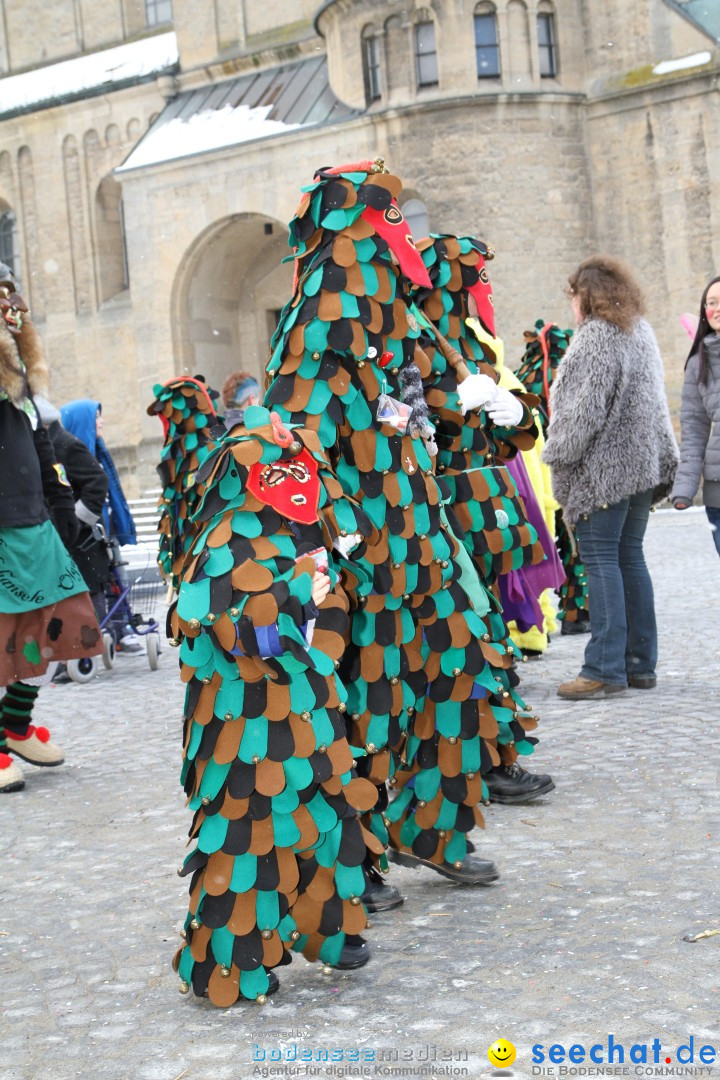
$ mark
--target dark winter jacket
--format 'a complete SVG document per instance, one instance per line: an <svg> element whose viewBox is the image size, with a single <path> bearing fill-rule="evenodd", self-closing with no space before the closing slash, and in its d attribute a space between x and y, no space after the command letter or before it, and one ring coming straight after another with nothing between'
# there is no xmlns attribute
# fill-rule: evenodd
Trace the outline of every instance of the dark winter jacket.
<svg viewBox="0 0 720 1080"><path fill-rule="evenodd" d="M104 507L109 485L108 478L99 463L82 441L64 429L58 420L49 425L48 430L58 460L64 467L75 498L75 508L79 529L77 541L71 549L71 553L91 593L100 591L110 578L110 564L106 545L103 540L98 540L93 532L93 527L99 520Z"/></svg>
<svg viewBox="0 0 720 1080"><path fill-rule="evenodd" d="M23 527L40 524L50 519L46 501L57 511L59 530L64 539L77 533L72 491L56 458L47 432L40 421L32 399L31 390L43 386L40 376L46 375L39 344L31 331L31 324L27 321L20 337L15 338L0 318L0 528ZM25 365L20 363L20 347Z"/></svg>
<svg viewBox="0 0 720 1080"><path fill-rule="evenodd" d="M672 429L664 387L662 361L651 326L641 318L629 333L606 321L590 317L580 325L558 370L550 395L551 417L543 459L551 466L553 492L568 522L637 493L652 490L654 503L666 496L671 488L679 456Z"/></svg>
<svg viewBox="0 0 720 1080"><path fill-rule="evenodd" d="M681 457L672 493L673 501L690 503L697 492L702 474L703 481L703 500L706 506L720 508L720 335L713 333L705 338L703 343L707 364L707 379L705 384L699 383L699 359L696 353L688 360L682 392L681 423L682 438Z"/></svg>

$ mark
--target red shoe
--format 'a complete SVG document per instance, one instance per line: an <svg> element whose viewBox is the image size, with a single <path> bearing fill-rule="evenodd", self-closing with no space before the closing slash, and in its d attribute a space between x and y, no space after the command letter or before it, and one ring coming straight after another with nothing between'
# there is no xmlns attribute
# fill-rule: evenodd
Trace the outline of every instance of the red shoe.
<svg viewBox="0 0 720 1080"><path fill-rule="evenodd" d="M0 793L22 790L26 784L21 770L8 754L0 751Z"/></svg>
<svg viewBox="0 0 720 1080"><path fill-rule="evenodd" d="M22 736L12 733L9 729L5 729L8 751L26 761L39 766L54 766L62 764L64 760L64 754L60 747L50 741L50 734L47 728L30 725L26 734Z"/></svg>

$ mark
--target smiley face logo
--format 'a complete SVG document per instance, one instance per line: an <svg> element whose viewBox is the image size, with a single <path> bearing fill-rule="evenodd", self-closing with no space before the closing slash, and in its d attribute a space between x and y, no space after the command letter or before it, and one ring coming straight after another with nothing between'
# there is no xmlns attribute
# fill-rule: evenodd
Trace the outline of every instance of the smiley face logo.
<svg viewBox="0 0 720 1080"><path fill-rule="evenodd" d="M495 1066L501 1068L509 1067L515 1061L516 1055L516 1050L513 1044L506 1039L502 1038L495 1041L488 1049L488 1057L490 1062Z"/></svg>

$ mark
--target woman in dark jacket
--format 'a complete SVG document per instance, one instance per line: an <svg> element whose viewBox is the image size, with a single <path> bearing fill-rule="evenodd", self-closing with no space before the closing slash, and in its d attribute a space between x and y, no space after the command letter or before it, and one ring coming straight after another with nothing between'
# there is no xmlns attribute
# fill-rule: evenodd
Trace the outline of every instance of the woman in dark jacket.
<svg viewBox="0 0 720 1080"><path fill-rule="evenodd" d="M579 326L560 366L550 394L551 418L543 459L551 466L553 491L569 527L575 526L582 560L587 573L591 631L580 676L558 688L559 697L576 700L623 692L628 685L645 690L656 685L657 635L652 584L642 549L651 506L670 492L678 457L664 390L662 362L652 329L643 318L643 297L629 270L617 259L600 255L585 260L569 279L573 311Z"/></svg>
<svg viewBox="0 0 720 1080"><path fill-rule="evenodd" d="M36 395L35 402L42 420L48 431L58 462L63 465L75 499L75 512L78 522L78 536L70 551L88 587L98 618L102 618L106 612L105 589L110 579L110 564L106 543L98 538L95 528L101 517L105 505L109 487L109 480L103 468L82 441L66 430L61 424L60 413L44 396Z"/></svg>
<svg viewBox="0 0 720 1080"><path fill-rule="evenodd" d="M681 424L682 437L681 458L672 494L673 505L679 510L685 509L691 504L703 477L703 500L712 529L715 545L720 555L720 277L715 277L707 285L702 296L698 328L686 364L682 395Z"/></svg>
<svg viewBox="0 0 720 1080"><path fill-rule="evenodd" d="M31 391L40 388L46 373L40 343L26 315L27 308L17 292L7 267L0 267L0 518L0 685L7 688L0 705L0 792L19 790L25 785L22 773L7 751L36 765L57 765L63 761L62 750L51 742L47 729L30 724L32 710L42 680L55 661L92 656L102 651L101 634L81 575L63 543L72 546L78 533L73 494L62 467L56 460L46 429L41 425Z"/></svg>

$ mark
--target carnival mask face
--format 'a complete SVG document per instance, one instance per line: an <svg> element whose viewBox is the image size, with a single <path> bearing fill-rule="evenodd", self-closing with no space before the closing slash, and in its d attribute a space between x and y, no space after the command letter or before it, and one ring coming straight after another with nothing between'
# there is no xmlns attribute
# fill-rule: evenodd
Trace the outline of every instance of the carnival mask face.
<svg viewBox="0 0 720 1080"><path fill-rule="evenodd" d="M474 299L477 309L477 316L487 332L496 337L495 324L495 316L492 295L492 288L486 268L483 256L478 254L476 266L479 274L479 279L476 284L469 286L467 291Z"/></svg>
<svg viewBox="0 0 720 1080"><path fill-rule="evenodd" d="M250 493L288 519L305 524L310 524L318 520L318 509L320 493L320 482L317 463L304 448L300 453L289 459L280 459L272 463L256 463L251 466L248 473L247 488Z"/></svg>
<svg viewBox="0 0 720 1080"><path fill-rule="evenodd" d="M416 285L432 287L427 270L416 248L409 226L396 201L392 199L390 203L384 210L366 206L361 216L371 224L379 236L386 240L399 265L402 272Z"/></svg>
<svg viewBox="0 0 720 1080"><path fill-rule="evenodd" d="M22 332L23 314L28 312L28 308L21 296L15 291L11 282L0 284L0 312L12 334L18 335Z"/></svg>

